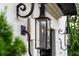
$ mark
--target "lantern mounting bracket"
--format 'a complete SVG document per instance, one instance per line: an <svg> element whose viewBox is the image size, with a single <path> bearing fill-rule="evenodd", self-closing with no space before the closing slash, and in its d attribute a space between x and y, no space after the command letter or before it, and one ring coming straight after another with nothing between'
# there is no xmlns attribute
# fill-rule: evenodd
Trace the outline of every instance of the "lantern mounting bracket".
<svg viewBox="0 0 79 59"><path fill-rule="evenodd" d="M28 38L28 43L29 47L28 45L29 55L32 56L30 49L30 35L28 31L26 31L26 27L22 25L21 26L21 35L26 35L27 32Z"/></svg>

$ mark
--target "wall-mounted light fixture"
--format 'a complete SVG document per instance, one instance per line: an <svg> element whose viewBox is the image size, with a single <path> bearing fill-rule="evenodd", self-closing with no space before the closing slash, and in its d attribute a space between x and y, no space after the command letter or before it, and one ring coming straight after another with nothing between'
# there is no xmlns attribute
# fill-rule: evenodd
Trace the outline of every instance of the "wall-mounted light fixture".
<svg viewBox="0 0 79 59"><path fill-rule="evenodd" d="M72 21L74 21L74 29L75 27L75 23L77 19L77 16L75 15L72 16L71 15L69 19L67 15L67 20L65 26L66 24L65 28L65 32L63 33L62 29L59 29L58 33L62 35L64 35L64 46L66 46L66 47L65 49L62 47L62 40L63 39L59 38L60 42L60 46L62 50L65 50L67 49L67 45L68 46L70 46L70 44L71 44L69 39L70 35L69 30L70 24L69 24L71 20ZM69 20L70 18L70 21ZM66 45L66 43L67 43L67 44Z"/></svg>
<svg viewBox="0 0 79 59"><path fill-rule="evenodd" d="M50 33L51 21L50 23L51 19L50 18L45 16L45 4L43 3L39 4L41 5L40 10L40 16L37 18L35 18L35 48L38 49L42 50L43 49L50 49L51 48L50 45Z"/></svg>
<svg viewBox="0 0 79 59"><path fill-rule="evenodd" d="M35 48L38 49L50 49L50 27L51 23L50 20L52 20L47 17L38 17L40 18L36 18L35 21Z"/></svg>
<svg viewBox="0 0 79 59"><path fill-rule="evenodd" d="M68 22L68 17L67 15L67 20L65 25L65 29L64 33L62 29L57 30L59 31L57 32L62 35L64 35L64 46L66 46L66 48L63 48L62 45L62 40L63 39L59 38L60 42L60 47L62 50L66 50L68 45L69 47L70 45L69 35L70 36L68 25L69 26L68 24L69 20Z"/></svg>

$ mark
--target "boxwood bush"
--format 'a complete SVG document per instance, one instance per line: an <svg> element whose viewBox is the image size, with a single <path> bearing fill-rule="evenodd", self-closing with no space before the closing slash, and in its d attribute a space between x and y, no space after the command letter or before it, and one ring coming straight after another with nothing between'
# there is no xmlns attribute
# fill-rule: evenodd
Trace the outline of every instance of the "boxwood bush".
<svg viewBox="0 0 79 59"><path fill-rule="evenodd" d="M26 49L25 45L21 39L19 38L21 37L15 37L14 39L13 34L13 32L12 27L8 24L6 19L5 14L6 13L2 12L0 14L0 56L20 56L25 54L27 50ZM9 17L10 17L10 16L9 15Z"/></svg>

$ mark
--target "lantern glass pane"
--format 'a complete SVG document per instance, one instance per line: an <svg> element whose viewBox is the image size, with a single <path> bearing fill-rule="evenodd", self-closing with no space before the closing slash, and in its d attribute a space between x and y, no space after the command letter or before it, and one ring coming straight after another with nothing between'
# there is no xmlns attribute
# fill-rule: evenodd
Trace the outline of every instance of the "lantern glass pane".
<svg viewBox="0 0 79 59"><path fill-rule="evenodd" d="M44 21L40 20L36 20L36 48L41 48L42 49L46 48L46 21L42 20Z"/></svg>
<svg viewBox="0 0 79 59"><path fill-rule="evenodd" d="M46 35L46 22L44 23L45 22L41 22L40 29L40 48L46 48L46 38L47 40Z"/></svg>
<svg viewBox="0 0 79 59"><path fill-rule="evenodd" d="M70 45L69 38L70 34L64 34L64 37L65 45L69 45L68 46Z"/></svg>

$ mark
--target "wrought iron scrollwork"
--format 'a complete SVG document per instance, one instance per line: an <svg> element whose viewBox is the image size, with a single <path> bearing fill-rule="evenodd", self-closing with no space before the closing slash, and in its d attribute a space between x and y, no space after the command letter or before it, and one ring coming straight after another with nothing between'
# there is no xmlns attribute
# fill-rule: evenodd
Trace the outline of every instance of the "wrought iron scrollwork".
<svg viewBox="0 0 79 59"><path fill-rule="evenodd" d="M24 18L28 17L33 13L34 7L34 3L31 4L31 9L29 13L25 15L20 15L20 10L24 12L24 10L25 12L27 8L25 4L23 3L19 3L16 7L17 17L20 16L18 17ZM30 49L30 35L28 31L24 30L25 31L23 32L28 34L28 41L29 39L28 44L29 55L32 56Z"/></svg>
<svg viewBox="0 0 79 59"><path fill-rule="evenodd" d="M19 14L19 8L21 11L25 11L27 9L25 4L23 3L19 3L17 6L17 18L18 16L24 18L25 18L29 16L33 13L34 7L34 3L31 4L31 8L30 12L26 15L24 15L24 16ZM21 7L22 6L24 7Z"/></svg>

